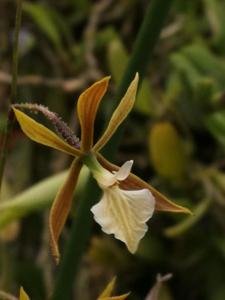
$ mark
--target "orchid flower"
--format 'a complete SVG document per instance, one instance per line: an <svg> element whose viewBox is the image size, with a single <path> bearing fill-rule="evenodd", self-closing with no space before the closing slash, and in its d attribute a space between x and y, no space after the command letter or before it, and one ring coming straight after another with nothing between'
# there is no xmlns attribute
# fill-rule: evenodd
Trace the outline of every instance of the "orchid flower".
<svg viewBox="0 0 225 300"><path fill-rule="evenodd" d="M128 115L134 104L137 91L138 81L138 73L135 77L131 83L126 92L112 116L107 127L102 135L95 144L93 140L94 134L94 123L99 105L107 89L110 77L106 77L95 83L81 94L78 100L77 107L77 111L81 129L81 141L79 142L64 123L53 113L36 104L14 105L13 108L15 115L24 133L32 140L39 143L61 151L70 155L75 158L72 163L65 182L58 192L51 208L49 218L50 240L52 253L58 262L59 258L58 240L61 233L70 210L74 191L82 165L87 165L103 192L102 198L91 210L97 223L99 223L105 233L112 234L118 239L124 242L130 252L134 253L137 249L140 240L144 235L147 229L146 223L155 210L162 211L178 212L189 213L189 210L172 202L150 185L131 173L132 161L125 162L121 167L116 166L104 158L99 152L110 139L120 125ZM28 108L41 111L52 121L61 137L41 124L37 122L17 108Z"/></svg>

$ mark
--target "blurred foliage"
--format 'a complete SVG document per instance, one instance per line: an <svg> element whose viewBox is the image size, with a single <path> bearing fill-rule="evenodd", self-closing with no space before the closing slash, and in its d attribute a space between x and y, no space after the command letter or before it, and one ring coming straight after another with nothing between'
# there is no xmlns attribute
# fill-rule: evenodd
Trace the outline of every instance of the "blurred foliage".
<svg viewBox="0 0 225 300"><path fill-rule="evenodd" d="M173 273L173 278L166 283L163 294L158 300L192 299L225 300L225 238L225 166L224 162L225 142L225 24L224 14L225 2L218 0L176 0L154 53L154 57L140 88L136 106L130 117L117 159L118 164L130 159L135 159L135 172L172 199L191 208L194 216L185 216L158 214L149 222L150 230L142 242L136 256L131 256L121 243L101 233L98 226L94 227L93 237L82 264L78 282L74 289L74 299L96 299L110 278L116 274L119 280L116 295L128 291L132 292L128 299L135 300L144 299L155 282L156 273ZM22 27L20 37L20 49L18 102L34 101L48 106L55 111L79 133L76 122L73 117L74 101L83 89L100 77L111 74L111 96L120 82L146 9L147 1L99 1L93 2L88 0L42 1L24 1ZM0 222L1 226L0 241L0 289L16 294L21 284L33 300L44 300L50 295L54 280L55 267L49 253L46 211L61 181L62 171L70 165L67 157L30 142L22 134L16 125L11 137L0 207ZM6 122L7 102L10 81L12 42L15 12L15 1L1 0L0 6L0 140ZM102 104L95 131L100 134L104 123L111 111L113 100L105 99ZM61 243L67 239L71 223L69 219ZM34 185L43 178L47 178L42 186Z"/></svg>
<svg viewBox="0 0 225 300"><path fill-rule="evenodd" d="M162 123L157 123L152 126L151 131L149 137L149 143L150 157L154 168L157 173L162 177L167 178L171 180L178 181L182 181L186 172L187 161L183 145L175 129L171 123L167 122L160 122Z"/></svg>

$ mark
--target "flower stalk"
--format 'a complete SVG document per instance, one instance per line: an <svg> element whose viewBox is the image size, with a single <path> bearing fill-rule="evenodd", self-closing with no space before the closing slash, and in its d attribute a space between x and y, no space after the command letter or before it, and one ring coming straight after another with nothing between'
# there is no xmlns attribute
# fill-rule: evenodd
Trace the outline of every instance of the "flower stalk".
<svg viewBox="0 0 225 300"><path fill-rule="evenodd" d="M82 157L82 159L83 163L93 172L101 172L101 170L102 168L100 164L97 160L96 156L91 152L90 152L86 154Z"/></svg>

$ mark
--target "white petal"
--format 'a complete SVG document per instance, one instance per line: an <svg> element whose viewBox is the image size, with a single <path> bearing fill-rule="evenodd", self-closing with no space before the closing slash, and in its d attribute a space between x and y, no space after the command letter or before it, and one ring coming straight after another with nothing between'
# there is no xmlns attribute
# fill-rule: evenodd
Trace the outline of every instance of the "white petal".
<svg viewBox="0 0 225 300"><path fill-rule="evenodd" d="M115 176L117 180L122 181L126 179L129 175L131 171L132 166L134 161L132 160L126 162L120 167L119 171L115 172Z"/></svg>
<svg viewBox="0 0 225 300"><path fill-rule="evenodd" d="M108 169L101 168L101 170L99 171L93 171L93 175L96 180L101 188L103 188L103 189L111 186L117 182L116 176L107 170Z"/></svg>
<svg viewBox="0 0 225 300"><path fill-rule="evenodd" d="M152 215L154 211L155 204L155 200L150 191L146 189L139 190L133 191L128 191L122 190L117 186L113 186L113 187L106 189L100 202L94 206L93 206L91 210L97 223L101 226L103 231L108 234L113 234L118 239L122 241L127 245L128 249L133 254L137 249L140 240L144 235L148 228L146 222Z"/></svg>

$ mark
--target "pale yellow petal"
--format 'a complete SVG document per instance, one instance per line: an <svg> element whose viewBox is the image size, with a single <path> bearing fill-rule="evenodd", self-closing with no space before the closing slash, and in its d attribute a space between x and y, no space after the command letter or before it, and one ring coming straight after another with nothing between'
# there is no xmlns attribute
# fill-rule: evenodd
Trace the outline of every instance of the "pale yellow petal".
<svg viewBox="0 0 225 300"><path fill-rule="evenodd" d="M126 93L122 99L118 106L114 112L109 122L108 126L103 134L96 144L94 145L93 150L97 151L101 149L110 139L114 133L127 116L130 112L133 107L135 100L137 91L139 76L137 72L136 75L134 79L131 83Z"/></svg>
<svg viewBox="0 0 225 300"><path fill-rule="evenodd" d="M145 189L133 191L128 191L122 190L116 185L105 190L102 198L99 203L92 207L91 211L94 215L94 219L101 226L103 231L108 234L113 234L118 239L124 242L131 253L135 253L140 242L147 230L146 222L151 218L154 211L155 203L154 198L148 189Z"/></svg>
<svg viewBox="0 0 225 300"><path fill-rule="evenodd" d="M126 162L119 168L119 169L116 173L115 171L115 176L117 180L122 181L126 179L129 175L130 174L133 163L133 160L131 160Z"/></svg>
<svg viewBox="0 0 225 300"><path fill-rule="evenodd" d="M29 296L27 294L24 290L23 287L20 287L20 291L19 300L30 300Z"/></svg>
<svg viewBox="0 0 225 300"><path fill-rule="evenodd" d="M93 144L94 126L95 119L96 115L100 102L104 95L107 89L110 77L106 77L101 80L95 83L81 94L78 100L77 106L77 110L80 123L81 127L81 147L84 152L90 150Z"/></svg>
<svg viewBox="0 0 225 300"><path fill-rule="evenodd" d="M60 256L58 245L58 240L63 228L69 213L71 206L73 197L73 193L77 182L82 165L82 164L78 158L72 164L65 182L57 194L50 211L49 221L50 237L50 241L52 253L57 263L58 263Z"/></svg>
<svg viewBox="0 0 225 300"><path fill-rule="evenodd" d="M13 107L13 110L15 114L16 118L20 125L23 132L32 140L43 145L56 149L71 155L74 156L79 156L81 155L81 151L71 146L65 142L53 132L41 124L37 122L19 110Z"/></svg>

